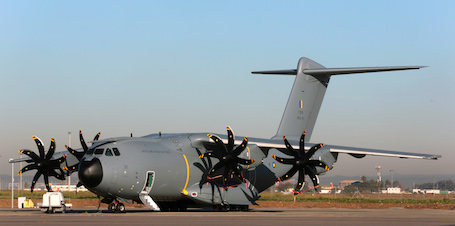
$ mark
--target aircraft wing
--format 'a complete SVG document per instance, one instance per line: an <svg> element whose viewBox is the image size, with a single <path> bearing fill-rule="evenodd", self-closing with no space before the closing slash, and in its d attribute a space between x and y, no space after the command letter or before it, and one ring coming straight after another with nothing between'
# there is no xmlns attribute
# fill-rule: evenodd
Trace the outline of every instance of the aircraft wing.
<svg viewBox="0 0 455 226"><path fill-rule="evenodd" d="M326 147L330 148L330 152L337 153L344 153L348 154L357 158L361 158L367 155L379 156L392 157L404 158L423 159L431 159L436 160L441 157L441 155L429 154L413 153L394 151L375 149L352 147L351 147L332 145L326 145Z"/></svg>
<svg viewBox="0 0 455 226"><path fill-rule="evenodd" d="M325 145L325 147L330 149L330 152L335 153L345 153L357 158L361 158L367 155L377 156L392 157L404 158L417 159L431 159L436 160L441 157L441 155L433 154L428 154L405 152L395 151L376 149L355 147L351 147L335 145ZM267 149L274 148L282 150L285 152L286 148L282 140L268 139L261 139L249 138L249 143L258 145L262 149ZM298 149L299 146L298 141L289 141L294 148ZM305 149L309 149L316 144L314 143L306 143Z"/></svg>

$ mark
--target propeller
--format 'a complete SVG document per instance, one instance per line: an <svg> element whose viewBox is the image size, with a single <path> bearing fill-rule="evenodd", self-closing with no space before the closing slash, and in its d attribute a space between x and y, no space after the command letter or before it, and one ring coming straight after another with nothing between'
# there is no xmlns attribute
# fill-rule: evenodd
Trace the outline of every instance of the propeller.
<svg viewBox="0 0 455 226"><path fill-rule="evenodd" d="M283 153L292 155L295 158L283 158L272 155L272 157L281 163L289 165L293 165L291 169L283 176L277 179L283 181L288 179L295 175L298 171L298 182L294 190L298 192L302 190L305 180L305 174L309 176L312 181L315 188L319 186L319 180L316 174L316 166L329 170L329 167L323 162L319 160L310 160L315 153L318 149L324 146L323 144L317 144L312 147L309 151L305 153L304 146L304 140L306 132L305 130L301 136L299 146L299 150L295 150L290 144L285 136L283 136L284 142L288 151L286 152L282 151Z"/></svg>
<svg viewBox="0 0 455 226"><path fill-rule="evenodd" d="M241 169L240 164L247 165L251 164L256 160L252 159L249 160L238 157L247 146L248 141L247 137L244 138L242 143L234 149L234 144L235 138L233 133L229 126L227 126L228 139L228 143L226 146L223 142L218 136L210 134L206 134L210 138L215 142L215 146L214 150L209 150L205 153L199 156L201 158L208 157L212 157L216 158L220 161L213 166L209 173L209 175L213 174L216 171L224 167L224 170L222 175L223 187L227 188L226 187L226 183L229 175L232 171L242 182L246 182L240 171Z"/></svg>
<svg viewBox="0 0 455 226"><path fill-rule="evenodd" d="M24 154L30 157L34 163L28 165L21 169L19 175L27 171L31 170L36 169L37 171L33 179L31 187L31 192L33 192L35 184L42 174L43 175L46 187L48 191L52 191L49 185L49 176L53 176L60 180L64 180L65 176L63 171L60 167L60 164L65 161L66 155L63 156L57 159L52 159L53 155L55 151L55 143L54 138L51 138L51 143L47 154L45 154L44 147L41 140L38 137L34 136L32 137L37 145L39 152L39 156L32 151L28 150L24 150L18 151L22 154ZM55 171L56 169L60 170L60 174Z"/></svg>
<svg viewBox="0 0 455 226"><path fill-rule="evenodd" d="M78 132L80 132L79 136L81 144L83 151L80 151L80 152L73 149L67 145L65 145L65 146L69 152L73 155L80 161L84 155L88 150L88 147L83 137L81 130ZM77 164L68 167L64 167L65 170L73 172L77 171L79 163L75 163ZM93 141L97 141L99 138L101 133L100 132L94 137Z"/></svg>

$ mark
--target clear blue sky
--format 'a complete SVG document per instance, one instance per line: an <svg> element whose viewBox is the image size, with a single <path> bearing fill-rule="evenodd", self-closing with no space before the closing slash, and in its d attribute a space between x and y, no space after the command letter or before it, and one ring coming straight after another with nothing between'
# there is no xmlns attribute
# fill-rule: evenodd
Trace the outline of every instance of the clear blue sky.
<svg viewBox="0 0 455 226"><path fill-rule="evenodd" d="M275 134L293 82L293 76L270 76L250 75L251 71L295 68L299 57L308 57L327 67L422 65L431 66L420 70L332 77L312 138L313 142L416 152L442 154L443 158L438 161L408 160L374 157L359 160L348 156L341 156L330 175L375 175L374 165L382 165L385 172L392 169L401 174L454 174L455 144L455 93L454 89L455 35L455 1L325 1L321 3L302 1L69 1L0 1L0 174L9 174L11 168L7 161L11 157L18 157L18 151L25 148L37 150L31 135L39 136L48 148L51 136L56 139L58 150L63 150L68 141L68 131L73 132L72 147L79 147L77 133L81 129L89 141L100 130L103 138L130 135L140 136L158 132L210 132L225 133L225 125L230 125L237 135L268 138Z"/></svg>

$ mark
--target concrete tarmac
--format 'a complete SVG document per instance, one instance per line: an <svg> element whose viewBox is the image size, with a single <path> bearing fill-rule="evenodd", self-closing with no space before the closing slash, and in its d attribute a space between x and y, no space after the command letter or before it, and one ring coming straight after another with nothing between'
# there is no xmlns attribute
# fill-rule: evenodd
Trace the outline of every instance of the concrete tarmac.
<svg viewBox="0 0 455 226"><path fill-rule="evenodd" d="M33 225L37 224L42 225L280 225L280 226L293 224L298 225L306 224L317 225L427 225L455 225L455 210L415 209L403 209L399 208L385 209L319 209L315 208L295 209L279 208L281 209L263 208L254 208L246 212L219 212L205 211L201 209L190 209L186 212L153 212L143 208L128 208L126 213L110 213L104 210L100 211L95 208L77 208L70 210L65 213L46 214L37 209L16 209L0 208L0 225Z"/></svg>

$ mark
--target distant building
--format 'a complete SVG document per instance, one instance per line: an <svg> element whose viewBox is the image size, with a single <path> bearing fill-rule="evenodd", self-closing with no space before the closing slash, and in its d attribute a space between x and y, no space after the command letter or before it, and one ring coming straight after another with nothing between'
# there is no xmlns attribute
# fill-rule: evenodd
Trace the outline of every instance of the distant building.
<svg viewBox="0 0 455 226"><path fill-rule="evenodd" d="M388 188L387 189L387 194L400 194L401 192L401 188L399 187L390 187Z"/></svg>
<svg viewBox="0 0 455 226"><path fill-rule="evenodd" d="M76 191L76 185L51 185L52 190L55 191ZM88 189L87 189L83 186L77 188L77 191L88 191Z"/></svg>
<svg viewBox="0 0 455 226"><path fill-rule="evenodd" d="M438 189L413 189L413 193L422 194L441 194L441 191Z"/></svg>
<svg viewBox="0 0 455 226"><path fill-rule="evenodd" d="M333 189L334 189L332 182L331 185L322 185L318 188L320 188L320 193L323 194L331 194Z"/></svg>

